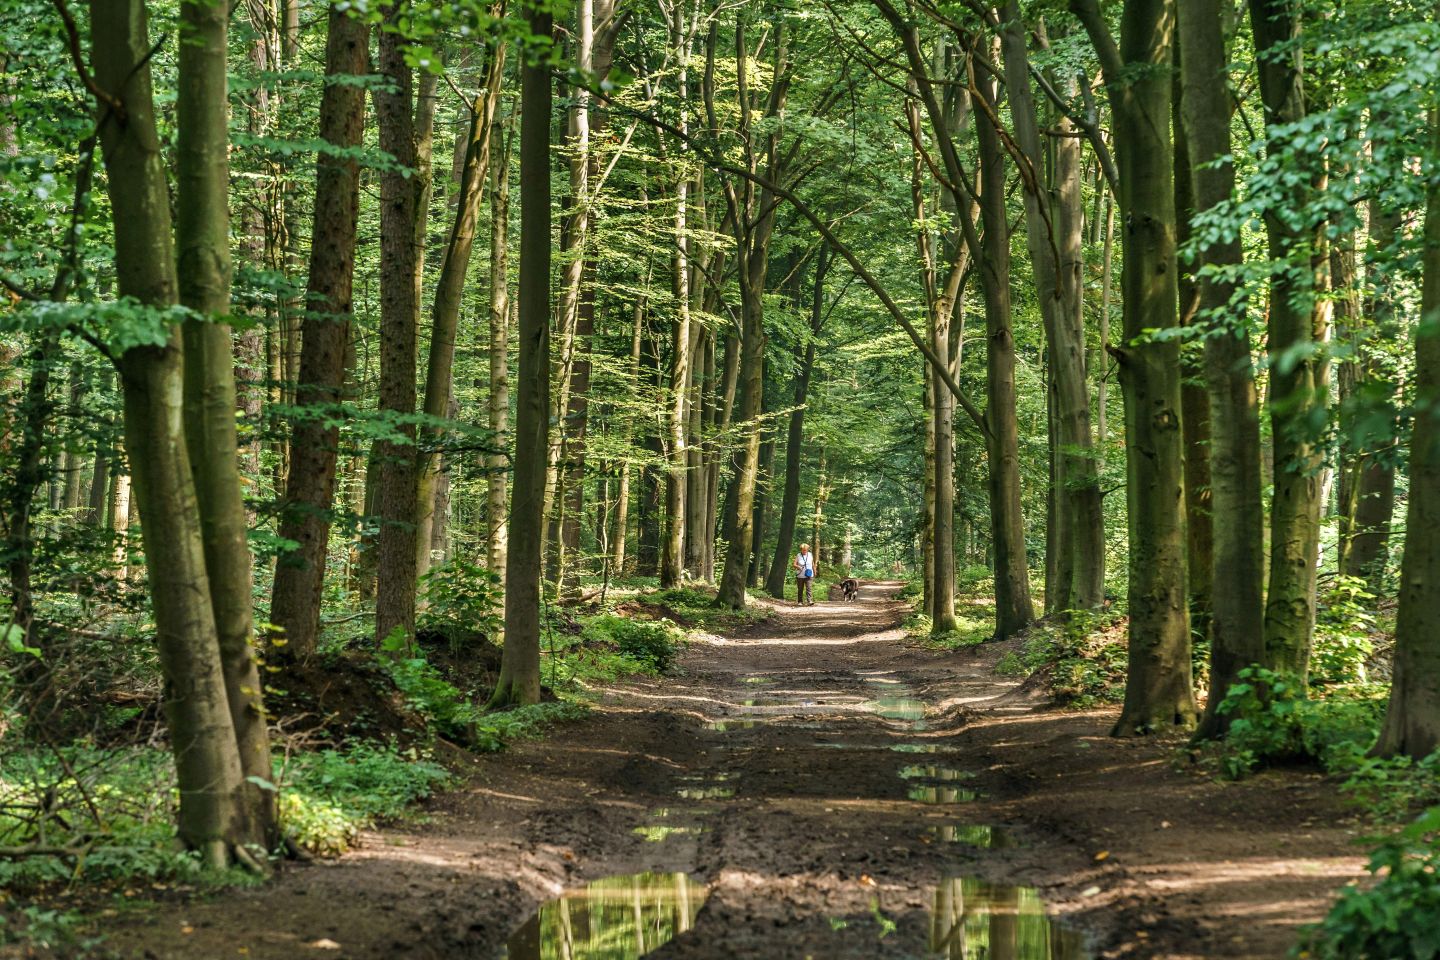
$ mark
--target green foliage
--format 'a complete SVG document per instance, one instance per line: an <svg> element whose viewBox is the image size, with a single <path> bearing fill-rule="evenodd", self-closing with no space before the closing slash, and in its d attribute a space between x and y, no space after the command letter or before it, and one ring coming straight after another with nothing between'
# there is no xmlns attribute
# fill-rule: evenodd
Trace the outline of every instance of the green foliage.
<svg viewBox="0 0 1440 960"><path fill-rule="evenodd" d="M611 615L603 615L589 622L583 631L587 640L614 643L621 655L639 664L645 672L664 674L673 663L683 636L669 621L643 621Z"/></svg>
<svg viewBox="0 0 1440 960"><path fill-rule="evenodd" d="M562 700L519 707L506 711L487 714L477 720L472 731L471 740L472 749L496 753L514 740L539 738L553 725L582 719L589 714L589 708L583 704Z"/></svg>
<svg viewBox="0 0 1440 960"><path fill-rule="evenodd" d="M1035 627L1024 641L1020 651L1001 657L996 669L1009 677L1026 677L1044 670L1051 691L1060 703L1080 709L1122 701L1128 657L1124 634L1120 629L1124 619L1113 612L1071 611L1063 624Z"/></svg>
<svg viewBox="0 0 1440 960"><path fill-rule="evenodd" d="M455 624L480 632L492 635L499 630L503 609L503 593L498 575L485 568L457 557L441 565L434 567L421 578L421 593L425 605L423 621L427 623Z"/></svg>
<svg viewBox="0 0 1440 960"><path fill-rule="evenodd" d="M1330 772L1343 773L1353 769L1373 741L1384 713L1384 700L1371 697L1337 696L1326 699L1307 699L1304 688L1291 677L1253 665L1239 672L1240 682L1232 685L1217 709L1221 714L1233 718L1220 752L1221 771L1229 778L1243 777L1263 764L1303 761L1318 761Z"/></svg>
<svg viewBox="0 0 1440 960"><path fill-rule="evenodd" d="M1312 684L1323 686L1367 681L1366 664L1374 652L1374 645L1370 637L1376 631L1376 618L1373 611L1376 598L1362 579L1340 576L1322 597L1318 610L1311 661L1310 680Z"/></svg>
<svg viewBox="0 0 1440 960"><path fill-rule="evenodd" d="M1347 885L1323 921L1309 930L1292 956L1317 960L1432 960L1440 955L1440 927L1434 920L1440 913L1440 807L1432 807L1410 824L1380 844L1371 857L1367 870L1378 879L1370 886Z"/></svg>
<svg viewBox="0 0 1440 960"><path fill-rule="evenodd" d="M399 816L410 806L449 782L449 771L412 749L403 751L392 745L360 743L341 751L331 750L300 754L292 758L282 773L282 786L279 801L283 829L301 846L317 854L335 855L345 851L359 831L380 820Z"/></svg>

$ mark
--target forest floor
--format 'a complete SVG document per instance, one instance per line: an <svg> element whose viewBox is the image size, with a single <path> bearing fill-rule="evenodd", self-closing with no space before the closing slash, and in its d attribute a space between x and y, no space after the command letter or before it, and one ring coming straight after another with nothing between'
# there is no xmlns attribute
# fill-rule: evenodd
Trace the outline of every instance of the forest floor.
<svg viewBox="0 0 1440 960"><path fill-rule="evenodd" d="M1081 957L1278 958L1294 944L1297 926L1320 918L1338 886L1362 874L1364 822L1337 797L1334 783L1306 770L1270 771L1239 783L1220 783L1187 764L1176 736L1117 741L1106 736L1114 711L1060 711L1035 702L993 668L1014 642L940 653L907 641L899 625L907 612L892 584L869 584L857 603L823 602L809 608L767 601L771 616L734 637L701 639L687 648L676 676L608 688L590 717L498 755L474 760L462 786L431 803L424 823L375 832L344 858L287 868L279 882L206 899L155 901L108 920L108 949L143 958L501 957L513 932L549 897L599 878L645 871L683 872L709 887L709 899L678 936L649 955L659 958L860 958L944 956L1020 960ZM991 884L1027 884L1077 938L1022 913L1035 897ZM533 932L511 943L510 960L541 957Z"/></svg>

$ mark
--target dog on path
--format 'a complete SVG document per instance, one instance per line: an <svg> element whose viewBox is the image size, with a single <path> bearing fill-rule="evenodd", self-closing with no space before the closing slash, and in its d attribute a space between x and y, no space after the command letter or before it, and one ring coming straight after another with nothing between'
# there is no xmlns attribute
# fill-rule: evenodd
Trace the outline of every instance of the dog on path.
<svg viewBox="0 0 1440 960"><path fill-rule="evenodd" d="M859 587L858 581L854 578L846 578L840 582L840 587L843 597L847 601L853 601L857 599Z"/></svg>

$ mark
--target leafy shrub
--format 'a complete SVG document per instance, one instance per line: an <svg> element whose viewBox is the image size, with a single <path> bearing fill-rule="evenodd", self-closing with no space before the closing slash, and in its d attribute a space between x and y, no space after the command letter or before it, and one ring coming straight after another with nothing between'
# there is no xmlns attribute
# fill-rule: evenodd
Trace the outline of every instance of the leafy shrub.
<svg viewBox="0 0 1440 960"><path fill-rule="evenodd" d="M621 655L641 665L646 671L662 674L670 668L677 654L681 633L668 621L642 621L611 615L604 615L593 620L584 628L587 639L613 643Z"/></svg>
<svg viewBox="0 0 1440 960"><path fill-rule="evenodd" d="M391 660L385 664L408 707L423 718L432 730L452 739L464 739L470 726L478 719L482 711L453 684L441 676L437 669L422 657L411 657Z"/></svg>
<svg viewBox="0 0 1440 960"><path fill-rule="evenodd" d="M1358 578L1341 576L1321 598L1318 608L1311 663L1311 682L1316 685L1325 686L1367 681L1365 665L1374 652L1374 645L1370 637L1377 627L1373 610L1376 597L1368 589L1365 581Z"/></svg>
<svg viewBox="0 0 1440 960"><path fill-rule="evenodd" d="M472 748L489 752L500 751L511 741L540 737L547 728L555 724L581 719L589 714L589 708L582 704L565 701L555 701L520 707L505 711L486 714L477 720L471 731L470 741Z"/></svg>
<svg viewBox="0 0 1440 960"><path fill-rule="evenodd" d="M1115 629L1124 619L1112 612L1072 611L1063 625L1036 628L1026 639L1019 654L1003 659L1008 676L1027 676L1045 670L1050 688L1059 702L1082 710L1103 703L1119 702L1123 699L1128 653L1123 635Z"/></svg>
<svg viewBox="0 0 1440 960"><path fill-rule="evenodd" d="M1221 770L1232 779L1244 776L1262 764L1303 760L1318 760L1329 772L1342 772L1357 765L1374 739L1386 704L1379 698L1335 697L1321 700L1307 699L1303 687L1290 676L1253 665L1240 671L1238 683L1232 685L1217 711L1233 718L1221 754Z"/></svg>
<svg viewBox="0 0 1440 960"><path fill-rule="evenodd" d="M1370 887L1346 886L1324 920L1309 931L1292 956L1328 960L1426 960L1440 956L1440 927L1434 922L1440 908L1440 806L1431 808L1376 849L1366 869L1379 879Z"/></svg>
<svg viewBox="0 0 1440 960"><path fill-rule="evenodd" d="M421 579L421 591L424 602L423 625L433 627L458 626L490 636L495 636L500 627L503 608L503 595L498 575L485 568L457 557L428 571Z"/></svg>
<svg viewBox="0 0 1440 960"><path fill-rule="evenodd" d="M359 831L381 819L396 817L412 804L427 797L451 779L447 769L412 750L402 751L391 745L359 743L343 751L329 750L293 756L282 773L282 788L279 804L283 827L303 847L316 853L334 855L345 851Z"/></svg>

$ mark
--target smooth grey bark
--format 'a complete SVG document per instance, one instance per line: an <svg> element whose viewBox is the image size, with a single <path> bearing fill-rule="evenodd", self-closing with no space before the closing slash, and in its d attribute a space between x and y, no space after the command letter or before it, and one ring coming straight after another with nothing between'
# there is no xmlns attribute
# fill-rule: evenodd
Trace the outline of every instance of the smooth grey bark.
<svg viewBox="0 0 1440 960"><path fill-rule="evenodd" d="M195 487L205 562L226 694L245 782L236 803L242 835L273 849L279 838L274 792L259 785L273 780L268 727L253 636L252 562L238 456L237 409L231 327L220 320L229 314L231 274L228 147L227 10L207 0L185 0L181 5L177 105L176 260L179 303L204 316L183 323L185 435Z"/></svg>
<svg viewBox="0 0 1440 960"><path fill-rule="evenodd" d="M520 175L521 230L518 286L518 366L514 475L505 594L505 637L500 674L489 706L498 707L538 703L540 696L540 618L545 479L548 456L548 415L550 408L551 221L550 140L552 93L550 66L528 51L521 72L521 112ZM526 13L532 37L549 37L554 25L549 10L536 7Z"/></svg>
<svg viewBox="0 0 1440 960"><path fill-rule="evenodd" d="M1070 0L1070 8L1084 24L1104 68L1113 118L1120 186L1119 205L1125 232L1122 245L1123 343L1108 348L1116 360L1125 403L1127 516L1129 532L1129 665L1124 706L1113 731L1119 737L1195 722L1184 537L1183 452L1178 344L1149 337L1146 331L1172 329L1177 323L1175 220L1171 131L1173 4L1170 0L1125 0L1120 43L1117 47L1096 0Z"/></svg>
<svg viewBox="0 0 1440 960"><path fill-rule="evenodd" d="M165 345L133 347L116 358L124 406L126 446L145 528L146 549L171 746L179 791L178 832L181 841L214 867L226 866L232 850L250 838L240 812L244 782L222 665L193 476L183 428L183 345L178 327L172 327ZM99 127L113 217L117 293L159 310L174 306L179 295L166 173L154 115L147 16L142 0L93 0L91 7L91 61L96 84L110 99L101 103Z"/></svg>
<svg viewBox="0 0 1440 960"><path fill-rule="evenodd" d="M1264 515L1261 485L1259 408L1246 326L1207 318L1226 307L1236 292L1234 284L1215 274L1201 274L1196 279L1201 325L1206 328L1203 367L1211 424L1209 452L1212 512L1224 522L1215 524L1210 617L1211 658L1209 695L1196 737L1223 736L1232 717L1218 713L1218 706L1243 668L1264 661L1263 624L1263 551ZM1232 153L1227 65L1222 0L1189 0L1178 9L1178 26L1182 44L1181 111L1196 213L1232 199L1236 175L1232 163L1215 161ZM1195 269L1220 268L1242 263L1243 251L1238 238L1213 243L1199 251Z"/></svg>
<svg viewBox="0 0 1440 960"><path fill-rule="evenodd" d="M1421 319L1415 338L1415 409L1410 446L1407 536L1402 565L1396 628L1396 643L1390 700L1375 753L1382 756L1404 755L1418 760L1432 754L1440 745L1440 541L1427 534L1440 524L1440 333L1435 329L1440 318L1440 186L1436 186L1432 158L1430 165L1423 237ZM1429 114L1431 158L1440 150L1440 108L1432 105Z"/></svg>

